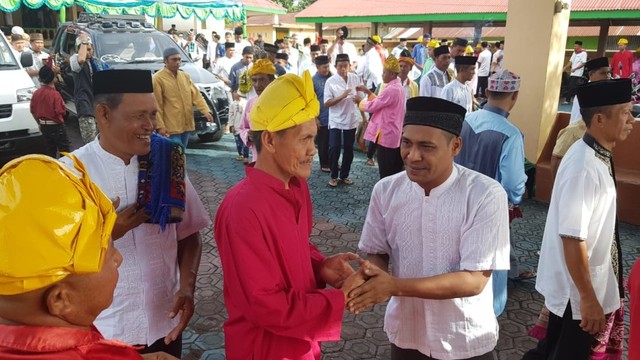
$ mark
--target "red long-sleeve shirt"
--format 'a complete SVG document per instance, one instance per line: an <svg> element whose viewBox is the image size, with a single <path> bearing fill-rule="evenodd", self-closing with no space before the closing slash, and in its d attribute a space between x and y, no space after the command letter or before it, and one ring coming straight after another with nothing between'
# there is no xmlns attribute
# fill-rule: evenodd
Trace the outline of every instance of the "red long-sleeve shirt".
<svg viewBox="0 0 640 360"><path fill-rule="evenodd" d="M261 359L320 360L320 341L340 339L340 332L345 303L342 291L335 289L324 289L325 285L318 275L320 265L324 257L309 240L312 226L312 209L308 186L305 180L294 178L289 182L289 189L285 189L283 182L260 170L247 166L247 176L227 193L217 213L215 228L215 238L223 267L224 281L224 298L229 317L224 326L227 360Z"/></svg>
<svg viewBox="0 0 640 360"><path fill-rule="evenodd" d="M640 260L637 260L632 269L629 276L628 284L630 300L630 318L629 349L629 360L636 360L640 359Z"/></svg>
<svg viewBox="0 0 640 360"><path fill-rule="evenodd" d="M18 326L0 325L0 359L7 360L80 360L84 359L103 360L117 359L130 360L141 360L142 358L133 347L118 341L107 340L93 327L89 330L75 328L43 326Z"/></svg>
<svg viewBox="0 0 640 360"><path fill-rule="evenodd" d="M64 124L64 119L66 112L66 108L62 96L55 88L45 85L44 85L33 94L30 105L30 111L36 120L40 119L47 120L53 120L60 124Z"/></svg>
<svg viewBox="0 0 640 360"><path fill-rule="evenodd" d="M624 51L615 53L611 61L611 67L612 73L616 78L616 75L621 78L629 78L632 71L633 57L633 52L626 50Z"/></svg>

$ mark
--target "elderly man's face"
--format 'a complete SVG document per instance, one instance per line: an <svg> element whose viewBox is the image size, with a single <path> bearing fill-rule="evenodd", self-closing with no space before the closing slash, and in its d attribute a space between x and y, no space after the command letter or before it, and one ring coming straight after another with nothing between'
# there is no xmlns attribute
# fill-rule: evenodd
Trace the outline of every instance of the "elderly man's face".
<svg viewBox="0 0 640 360"><path fill-rule="evenodd" d="M309 178L312 169L313 158L317 151L316 150L314 140L317 133L317 127L315 121L307 121L301 124L279 132L274 135L274 150L273 154L276 164L286 177L290 177Z"/></svg>
<svg viewBox="0 0 640 360"><path fill-rule="evenodd" d="M425 189L431 189L443 183L451 174L454 158L460 151L462 144L460 138L439 129L433 127L416 125L405 125L403 131L400 151L405 167L408 176L411 181L415 182Z"/></svg>
<svg viewBox="0 0 640 360"><path fill-rule="evenodd" d="M604 121L604 132L605 130L607 140L617 142L626 140L632 130L635 120L632 114L632 104L630 103L620 104L611 106L609 111L604 113L605 120Z"/></svg>
<svg viewBox="0 0 640 360"><path fill-rule="evenodd" d="M127 163L135 155L139 156L148 154L150 150L150 137L156 125L156 118L157 108L154 93L134 94L122 94L122 101L115 109L103 104L96 105L96 118L100 131L100 144L108 151Z"/></svg>
<svg viewBox="0 0 640 360"><path fill-rule="evenodd" d="M387 69L383 69L382 78L383 82L386 84L387 84L391 81L397 78L397 74L392 71Z"/></svg>
<svg viewBox="0 0 640 360"><path fill-rule="evenodd" d="M351 65L349 61L338 61L336 65L336 70L340 76L345 77L346 77L350 69L350 65Z"/></svg>

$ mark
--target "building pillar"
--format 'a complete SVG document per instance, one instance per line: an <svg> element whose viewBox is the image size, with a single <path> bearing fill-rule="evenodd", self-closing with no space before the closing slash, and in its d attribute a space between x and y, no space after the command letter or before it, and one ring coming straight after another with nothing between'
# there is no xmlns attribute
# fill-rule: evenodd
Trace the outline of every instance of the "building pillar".
<svg viewBox="0 0 640 360"><path fill-rule="evenodd" d="M599 36L598 41L597 54L595 54L599 57L602 57L606 56L606 48L608 37L610 22L609 20L601 20Z"/></svg>
<svg viewBox="0 0 640 360"><path fill-rule="evenodd" d="M66 7L62 6L59 11L59 23L63 23L66 22Z"/></svg>
<svg viewBox="0 0 640 360"><path fill-rule="evenodd" d="M425 22L423 25L423 34L430 34L433 38L433 26L432 22Z"/></svg>
<svg viewBox="0 0 640 360"><path fill-rule="evenodd" d="M315 31L318 37L321 38L323 37L323 30L322 28L323 24L321 23L316 23L315 26ZM318 41L317 38L316 41Z"/></svg>
<svg viewBox="0 0 640 360"><path fill-rule="evenodd" d="M519 74L522 79L518 100L509 118L523 132L525 140L525 155L531 162L536 162L544 146L557 114L568 30L570 9L562 9L556 13L556 0L541 0L533 1L509 0L507 17L503 68ZM570 5L571 0L562 0L562 2ZM532 46L536 46L535 51L531 51Z"/></svg>
<svg viewBox="0 0 640 360"><path fill-rule="evenodd" d="M370 28L370 32L369 36L378 35L379 35L379 23L377 22L372 22ZM381 37L382 39L382 36Z"/></svg>
<svg viewBox="0 0 640 360"><path fill-rule="evenodd" d="M483 22L476 22L474 25L474 35L473 42L475 45L479 44L479 43L482 38L482 36Z"/></svg>

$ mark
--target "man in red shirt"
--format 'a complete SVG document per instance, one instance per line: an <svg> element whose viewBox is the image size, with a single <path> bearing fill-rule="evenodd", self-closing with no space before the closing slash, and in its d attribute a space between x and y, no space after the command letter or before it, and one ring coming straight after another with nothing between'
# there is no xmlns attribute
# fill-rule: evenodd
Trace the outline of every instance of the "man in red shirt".
<svg viewBox="0 0 640 360"><path fill-rule="evenodd" d="M66 114L66 108L62 97L55 87L57 80L54 72L49 66L42 66L39 71L38 76L42 86L33 94L30 105L30 110L34 118L38 123L45 142L45 153L50 156L56 158L59 153L70 151L70 145L64 125L64 118Z"/></svg>
<svg viewBox="0 0 640 360"><path fill-rule="evenodd" d="M114 224L119 221L112 203L88 177L83 164L74 158L76 168L72 171L58 161L42 155L28 155L7 163L0 171L0 230L0 326L0 360L25 359L37 360L120 359L143 359L134 348L118 341L106 340L93 325L97 315L111 304L122 258L120 253L113 245L111 235ZM158 353L145 357L149 359L176 359L173 357Z"/></svg>
<svg viewBox="0 0 640 360"><path fill-rule="evenodd" d="M611 67L613 78L629 78L632 71L633 57L633 53L627 49L628 44L628 40L624 38L620 38L617 44L618 44L619 52L614 55L611 61Z"/></svg>
<svg viewBox="0 0 640 360"><path fill-rule="evenodd" d="M303 72L303 79L292 73L279 77L264 90L250 111L252 138L258 153L257 162L246 167L247 176L228 192L218 210L215 223L215 238L222 263L224 278L224 298L229 317L224 326L226 359L231 360L259 359L320 360L320 341L339 340L346 296L351 289L364 281L359 273L355 273L347 261L358 259L357 254L347 253L324 257L309 240L313 224L311 198L306 180L310 175L316 151L314 141L317 130L315 120L320 108L309 72ZM335 289L324 289L327 283Z"/></svg>

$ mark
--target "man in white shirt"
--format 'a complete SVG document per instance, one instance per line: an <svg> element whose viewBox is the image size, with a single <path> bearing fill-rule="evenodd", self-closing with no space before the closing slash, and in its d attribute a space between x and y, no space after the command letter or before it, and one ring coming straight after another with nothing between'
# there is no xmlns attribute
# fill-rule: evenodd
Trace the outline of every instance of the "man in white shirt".
<svg viewBox="0 0 640 360"><path fill-rule="evenodd" d="M349 35L348 27L344 26L336 30L336 37L332 45L327 50L332 63L336 63L338 54L344 54L348 55L352 66L358 56L358 52L354 44L346 40Z"/></svg>
<svg viewBox="0 0 640 360"><path fill-rule="evenodd" d="M465 51L468 45L468 40L461 38L455 38L450 49L450 53L452 61L450 62L449 69L454 75L454 79L457 75L455 65L455 61L456 57L465 55Z"/></svg>
<svg viewBox="0 0 640 360"><path fill-rule="evenodd" d="M536 288L545 298L545 305L550 311L547 335L548 359L572 359L621 358L624 329L624 319L622 301L624 294L622 256L617 227L615 174L611 151L615 144L626 139L633 127L634 119L631 114L631 81L626 79L591 82L579 87L577 93L587 130L582 140L573 144L561 161L554 184L541 248Z"/></svg>
<svg viewBox="0 0 640 360"><path fill-rule="evenodd" d="M252 46L248 41L243 38L243 30L242 26L238 26L234 28L234 39L235 47L237 50L235 57L236 57L236 63L238 60L239 62L242 57L242 53L245 47L250 47Z"/></svg>
<svg viewBox="0 0 640 360"><path fill-rule="evenodd" d="M481 98L486 97L485 93L488 83L488 79L490 75L491 65L491 53L488 42L484 41L480 43L482 50L479 55L477 61L478 67L477 71L478 77L478 83L477 88L476 97Z"/></svg>
<svg viewBox="0 0 640 360"><path fill-rule="evenodd" d="M399 40L399 44L395 47L393 48L392 53L392 54L396 59L399 58L403 50L408 50L407 47L407 39L405 38L400 38Z"/></svg>
<svg viewBox="0 0 640 360"><path fill-rule="evenodd" d="M218 57L218 49L220 38L216 31L212 31L212 38L210 42L208 44L206 54L207 61L208 61L211 68L213 68Z"/></svg>
<svg viewBox="0 0 640 360"><path fill-rule="evenodd" d="M227 86L231 86L230 78L231 70L232 66L238 62L235 56L235 42L228 42L224 44L225 52L225 56L219 58L215 64L212 68L212 72L217 75L220 79L224 81Z"/></svg>
<svg viewBox="0 0 640 360"><path fill-rule="evenodd" d="M453 78L448 70L451 61L451 57L448 45L444 45L434 49L435 64L432 69L423 76L420 81L420 96L435 97L441 97L442 89L454 79Z"/></svg>
<svg viewBox="0 0 640 360"><path fill-rule="evenodd" d="M372 91L374 91L379 87L382 82L383 65L380 57L375 48L377 43L372 37L368 37L364 45L365 54L364 54L362 63L357 66L356 75L362 79L365 86Z"/></svg>
<svg viewBox="0 0 640 360"><path fill-rule="evenodd" d="M441 95L442 98L457 104L465 108L468 113L473 111L473 91L469 84L475 73L477 59L473 56L457 56L455 60L456 62L456 70L457 74L456 79L452 81L443 88Z"/></svg>
<svg viewBox="0 0 640 360"><path fill-rule="evenodd" d="M570 70L570 78L567 93L564 104L569 104L571 100L574 96L576 92L577 87L587 81L585 79L583 76L584 71L584 67L587 61L587 54L582 47L582 41L575 41L574 48L574 52L571 57L568 64L565 66L564 71Z"/></svg>
<svg viewBox="0 0 640 360"><path fill-rule="evenodd" d="M503 69L502 68L503 61L504 57L503 58L504 46L504 41L499 41L494 44L495 48L495 50L492 56L491 65L491 72L493 73L498 72Z"/></svg>
<svg viewBox="0 0 640 360"><path fill-rule="evenodd" d="M193 62L198 65L202 65L200 61L203 55L199 45L195 40L195 35L191 31L188 35L187 40L182 46L182 47L189 56Z"/></svg>
<svg viewBox="0 0 640 360"><path fill-rule="evenodd" d="M212 223L195 190L186 176L181 180L171 177L171 185L184 192L184 210L178 218L166 219L163 226L146 212L148 202L138 196L147 189L138 179L146 162L139 161L140 157L154 158L150 145L155 124L156 105L150 72L141 70L111 70L94 73L94 89L95 114L101 136L72 153L85 165L91 178L109 198L114 200L119 214L112 234L114 245L122 254L123 259L112 305L98 316L94 324L105 338L118 340L134 345L144 345L143 351L164 351L178 357L182 354L181 335L193 314L195 284L201 253L200 231ZM171 164L156 164L169 170L175 169ZM150 193L163 193L152 187ZM156 187L152 178L151 186ZM161 151L159 147L153 151Z"/></svg>
<svg viewBox="0 0 640 360"><path fill-rule="evenodd" d="M362 100L363 95L356 91L356 87L363 84L359 77L349 71L351 62L348 54L338 54L336 64L337 73L330 77L326 82L324 92L324 99L325 107L329 109L329 159L331 172L330 187L337 187L339 180L346 185L352 185L353 181L349 177L350 170L353 159L353 147L358 120L356 116L356 105ZM341 149L343 150L341 164L338 163Z"/></svg>
<svg viewBox="0 0 640 360"><path fill-rule="evenodd" d="M608 58L604 57L600 57L587 61L584 68L589 82L611 79L611 69L609 66L609 62ZM580 105L576 95L573 100L571 115L569 123L571 124L576 122L581 119L580 109Z"/></svg>
<svg viewBox="0 0 640 360"><path fill-rule="evenodd" d="M507 197L499 183L489 177L452 163L463 145L459 137L466 109L442 99L418 97L408 100L402 136L401 153L405 166L405 171L381 180L374 187L359 246L367 259L361 269L368 282L348 293L347 309L357 313L373 305L390 299L386 309L384 328L392 345L391 360L436 359L493 359L492 352L498 340L498 324L492 309L491 275L493 270L509 269L509 239Z"/></svg>
<svg viewBox="0 0 640 360"><path fill-rule="evenodd" d="M320 55L320 45L310 45L308 58L302 62L299 71L299 76L302 76L302 73L307 70L309 71L312 78L317 72L317 68L315 62L316 57Z"/></svg>

